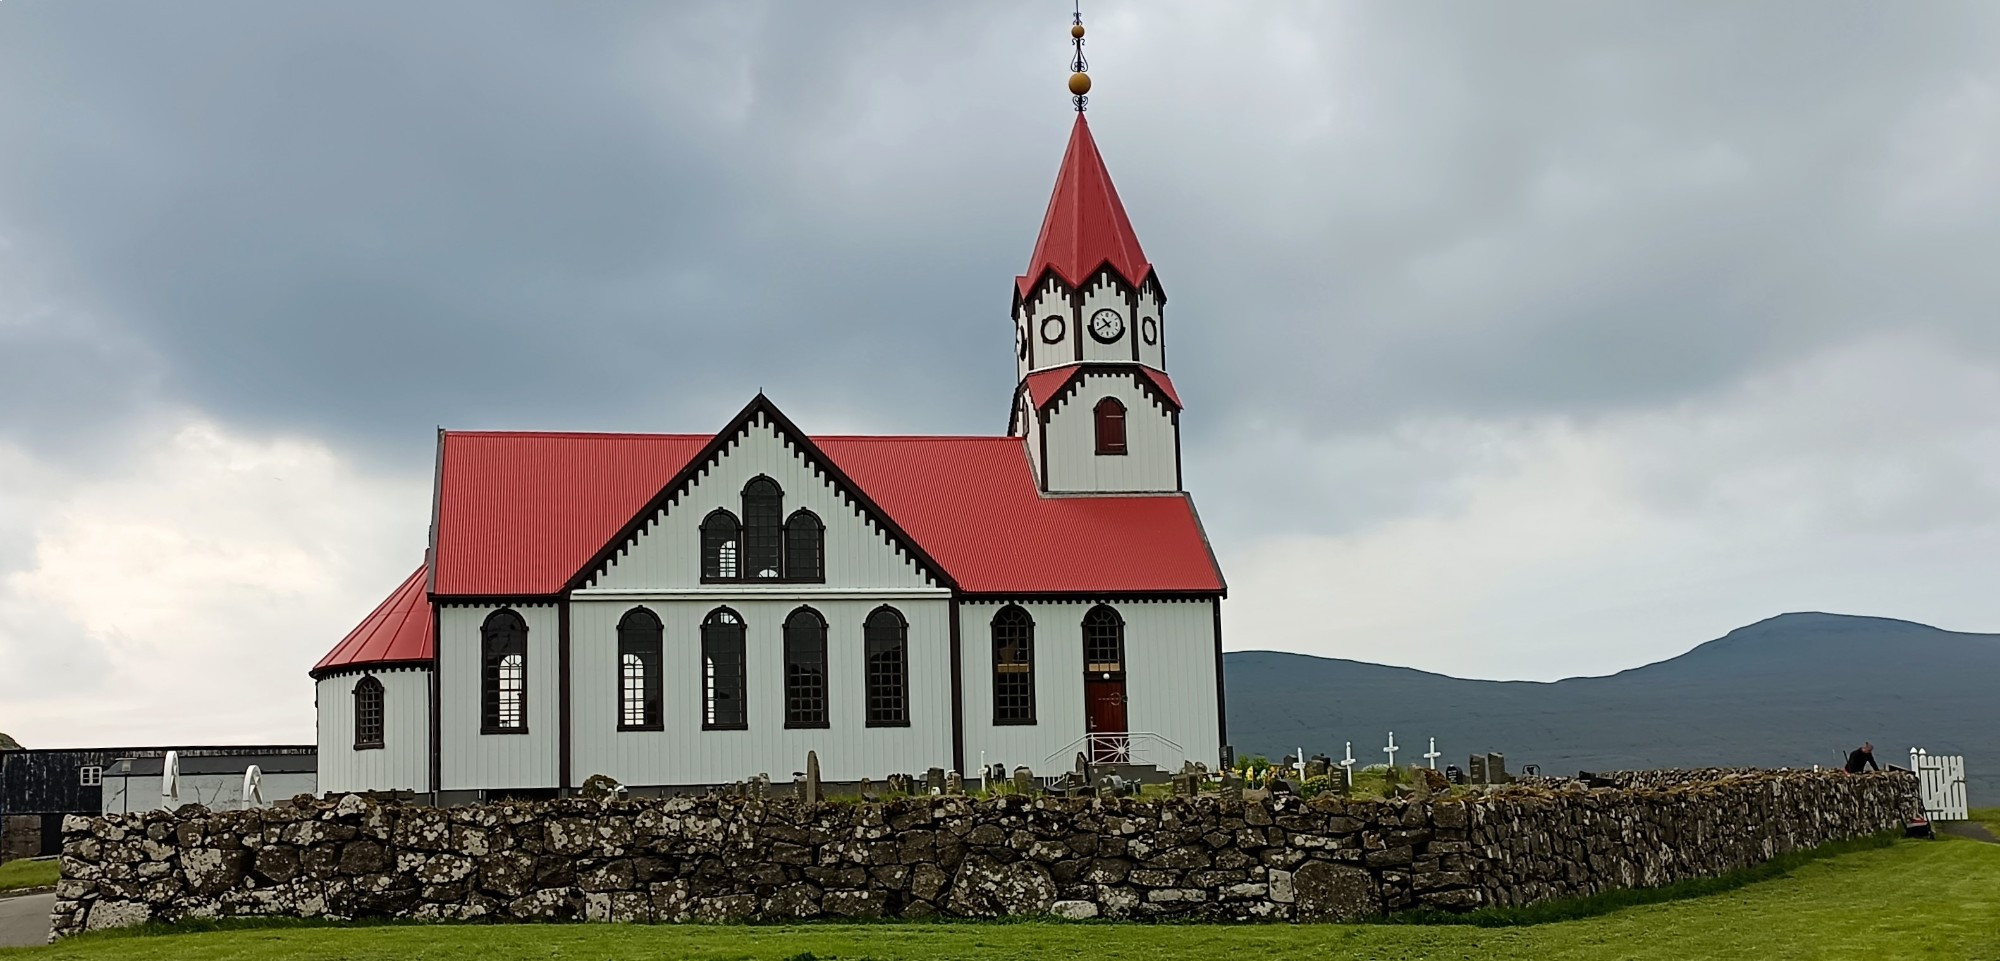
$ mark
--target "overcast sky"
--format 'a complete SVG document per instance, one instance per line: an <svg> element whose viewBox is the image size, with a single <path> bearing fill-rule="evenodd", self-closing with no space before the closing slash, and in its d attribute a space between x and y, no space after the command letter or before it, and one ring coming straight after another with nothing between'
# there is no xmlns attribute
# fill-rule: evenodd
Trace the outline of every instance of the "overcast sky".
<svg viewBox="0 0 2000 961"><path fill-rule="evenodd" d="M1071 120L1065 89L1069 4L74 3L10 0L0 13L0 729L31 745L312 740L311 665L420 561L429 509L434 427L711 431L761 387L809 432L998 433L1012 387L1010 282L1025 267ZM1230 580L1225 646L1343 656L1476 677L1548 679L1636 667L1781 611L1826 609L2000 632L2000 4L1982 3L1091 3L1092 129L1171 301L1171 371L1186 402L1187 479Z"/></svg>

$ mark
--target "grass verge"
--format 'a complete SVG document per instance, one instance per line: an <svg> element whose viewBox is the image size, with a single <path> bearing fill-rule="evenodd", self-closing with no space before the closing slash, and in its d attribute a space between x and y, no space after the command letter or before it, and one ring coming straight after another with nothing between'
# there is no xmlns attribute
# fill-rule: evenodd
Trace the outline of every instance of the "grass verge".
<svg viewBox="0 0 2000 961"><path fill-rule="evenodd" d="M52 886L58 881L59 865L55 859L43 860L16 860L0 864L0 892Z"/></svg>

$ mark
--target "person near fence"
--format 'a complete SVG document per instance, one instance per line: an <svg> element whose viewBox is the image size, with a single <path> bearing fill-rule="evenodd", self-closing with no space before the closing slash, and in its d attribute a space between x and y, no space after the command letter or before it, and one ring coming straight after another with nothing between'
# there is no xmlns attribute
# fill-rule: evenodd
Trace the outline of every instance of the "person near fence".
<svg viewBox="0 0 2000 961"><path fill-rule="evenodd" d="M1881 770L1872 753L1872 743L1866 742L1849 754L1844 769L1847 773L1858 774L1869 768L1879 771Z"/></svg>

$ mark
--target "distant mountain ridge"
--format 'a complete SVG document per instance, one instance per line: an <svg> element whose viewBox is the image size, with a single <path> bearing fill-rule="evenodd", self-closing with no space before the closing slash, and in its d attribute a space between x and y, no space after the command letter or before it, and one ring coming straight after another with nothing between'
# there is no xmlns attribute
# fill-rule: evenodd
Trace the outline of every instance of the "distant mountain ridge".
<svg viewBox="0 0 2000 961"><path fill-rule="evenodd" d="M1975 807L2000 797L2000 635L1958 633L1896 619L1795 612L1751 624L1673 658L1606 676L1543 682L1463 679L1407 668L1273 651L1238 651L1224 654L1229 740L1238 752L1277 757L1298 748L1339 757L1344 741L1353 740L1357 759L1380 761L1386 732L1395 731L1406 762L1436 736L1443 763L1463 763L1471 752L1506 753L1510 771L1532 762L1548 773L1652 767L1833 765L1865 739L1874 742L1879 763L1907 765L1910 747L1966 756L1968 787Z"/></svg>

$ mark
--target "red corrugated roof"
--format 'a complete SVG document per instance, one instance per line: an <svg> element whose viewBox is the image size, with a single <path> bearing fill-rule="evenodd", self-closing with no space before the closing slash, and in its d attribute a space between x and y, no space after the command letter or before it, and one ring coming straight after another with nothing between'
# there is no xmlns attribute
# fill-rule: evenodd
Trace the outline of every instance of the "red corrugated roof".
<svg viewBox="0 0 2000 961"><path fill-rule="evenodd" d="M602 547L713 438L706 435L657 435L517 432L445 432L442 451L434 593L444 595L542 595L560 592L581 564Z"/></svg>
<svg viewBox="0 0 2000 961"><path fill-rule="evenodd" d="M1040 411L1076 377L1088 370L1104 371L1108 369L1135 372L1146 379L1162 392L1176 408L1181 408L1181 402L1169 376L1162 371L1136 364L1120 364L1087 363L1066 365L1029 374L1025 382L1033 408Z"/></svg>
<svg viewBox="0 0 2000 961"><path fill-rule="evenodd" d="M1052 269L1072 286L1080 286L1098 267L1108 263L1130 284L1140 285L1153 274L1151 269L1100 155L1083 114L1078 113L1027 273L1016 279L1021 296L1029 295L1046 270Z"/></svg>
<svg viewBox="0 0 2000 961"><path fill-rule="evenodd" d="M425 588L427 568L420 566L312 669L314 675L340 668L404 662L428 662L434 657L433 619Z"/></svg>

